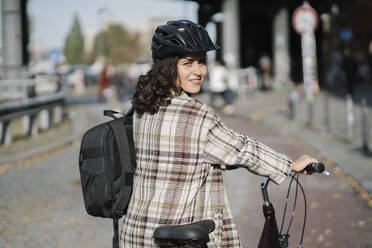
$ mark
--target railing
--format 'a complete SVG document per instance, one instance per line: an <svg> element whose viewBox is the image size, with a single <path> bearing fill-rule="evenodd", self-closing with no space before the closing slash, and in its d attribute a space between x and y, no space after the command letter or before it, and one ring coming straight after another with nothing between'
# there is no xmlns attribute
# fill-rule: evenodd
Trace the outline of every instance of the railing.
<svg viewBox="0 0 372 248"><path fill-rule="evenodd" d="M35 83L32 79L20 79L14 80L10 79L12 80L0 80L0 102L11 101L27 98L34 87Z"/></svg>
<svg viewBox="0 0 372 248"><path fill-rule="evenodd" d="M61 91L51 94L38 96L31 98L26 98L21 100L6 102L0 104L0 144L9 145L13 142L13 136L12 125L16 120L23 119L23 131L24 135L34 137L38 135L39 129L44 130L51 128L55 124L62 122L63 118L63 110L65 103L66 94L65 91Z"/></svg>
<svg viewBox="0 0 372 248"><path fill-rule="evenodd" d="M58 77L50 75L46 75L44 76L39 76L34 79L14 79L0 80L0 103L9 101L13 101L23 99L30 97L39 96L49 94L58 90L59 90Z"/></svg>
<svg viewBox="0 0 372 248"><path fill-rule="evenodd" d="M304 97L301 97L297 90L293 90L288 101L290 118L294 121L307 124L310 127L321 130L340 138L347 143L362 144L363 152L369 152L372 141L370 134L372 131L372 119L370 115L371 109L367 104L367 98L362 98L361 104L354 105L351 95L347 95L345 99L333 97L326 92L314 96L314 108L310 108Z"/></svg>

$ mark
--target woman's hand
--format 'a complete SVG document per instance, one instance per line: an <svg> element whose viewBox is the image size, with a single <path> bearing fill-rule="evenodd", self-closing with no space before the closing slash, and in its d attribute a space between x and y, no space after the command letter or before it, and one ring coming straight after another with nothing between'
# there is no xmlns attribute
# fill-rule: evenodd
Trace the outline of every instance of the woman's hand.
<svg viewBox="0 0 372 248"><path fill-rule="evenodd" d="M318 160L308 155L302 155L301 157L296 160L295 159L292 163L292 171L298 172L300 173L309 174L304 170L308 164L313 163L318 163Z"/></svg>

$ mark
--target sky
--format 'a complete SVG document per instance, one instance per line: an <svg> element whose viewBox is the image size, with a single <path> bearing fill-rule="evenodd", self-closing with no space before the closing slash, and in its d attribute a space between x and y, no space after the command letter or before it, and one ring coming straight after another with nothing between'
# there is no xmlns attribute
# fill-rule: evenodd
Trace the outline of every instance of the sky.
<svg viewBox="0 0 372 248"><path fill-rule="evenodd" d="M32 28L31 41L41 41L49 48L63 48L64 40L71 28L74 14L78 15L80 23L83 33L96 30L100 27L102 21L106 19L121 21L129 19L156 17L165 17L181 19L182 18L197 21L197 4L191 1L175 0L29 0L28 5L28 12L32 22ZM101 14L97 11L101 8L105 8L105 12Z"/></svg>

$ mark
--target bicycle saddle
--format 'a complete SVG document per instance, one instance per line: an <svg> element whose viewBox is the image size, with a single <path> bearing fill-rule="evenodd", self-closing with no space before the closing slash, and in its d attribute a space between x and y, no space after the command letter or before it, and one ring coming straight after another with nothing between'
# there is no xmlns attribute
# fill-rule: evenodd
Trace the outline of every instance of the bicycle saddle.
<svg viewBox="0 0 372 248"><path fill-rule="evenodd" d="M155 229L153 238L156 240L196 240L205 242L209 242L209 238L208 234L215 229L215 224L213 220L204 220L196 222L189 224L180 225L166 226L161 226Z"/></svg>

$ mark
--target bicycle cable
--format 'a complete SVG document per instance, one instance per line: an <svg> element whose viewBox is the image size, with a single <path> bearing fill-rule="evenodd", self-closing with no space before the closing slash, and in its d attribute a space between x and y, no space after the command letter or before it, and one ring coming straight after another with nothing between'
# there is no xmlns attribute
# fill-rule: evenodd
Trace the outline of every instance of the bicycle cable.
<svg viewBox="0 0 372 248"><path fill-rule="evenodd" d="M291 188L292 183L294 179L292 177L291 180L289 184L286 197L282 220L280 230L279 234L280 233L281 235L284 226L286 214L287 213L287 209L289 198L289 196ZM295 208L296 203L297 199L297 191L296 194L294 204L294 208ZM294 210L293 208L292 214L294 211ZM288 235L288 232L287 233Z"/></svg>
<svg viewBox="0 0 372 248"><path fill-rule="evenodd" d="M296 182L296 189L295 198L293 206L291 219L288 227L286 235L288 235L292 222L295 211L295 208L297 203L298 187L300 188L303 196L304 202L304 219L301 236L300 243L299 247L302 247L303 238L305 230L307 215L307 204L306 195L304 190L300 182L299 181L299 176L298 172L293 174L295 175L289 174L291 177L291 179L287 193L286 201L283 215L281 229L280 228L280 233L281 235L284 224L285 217L287 210L287 206L290 192L293 180L297 181Z"/></svg>
<svg viewBox="0 0 372 248"><path fill-rule="evenodd" d="M295 212L296 205L297 203L298 187L299 187L297 183L296 185L295 196L295 198L292 211L291 216L291 217L287 231L287 235L289 233L292 223ZM299 180L299 174L294 175L297 176L297 180Z"/></svg>

